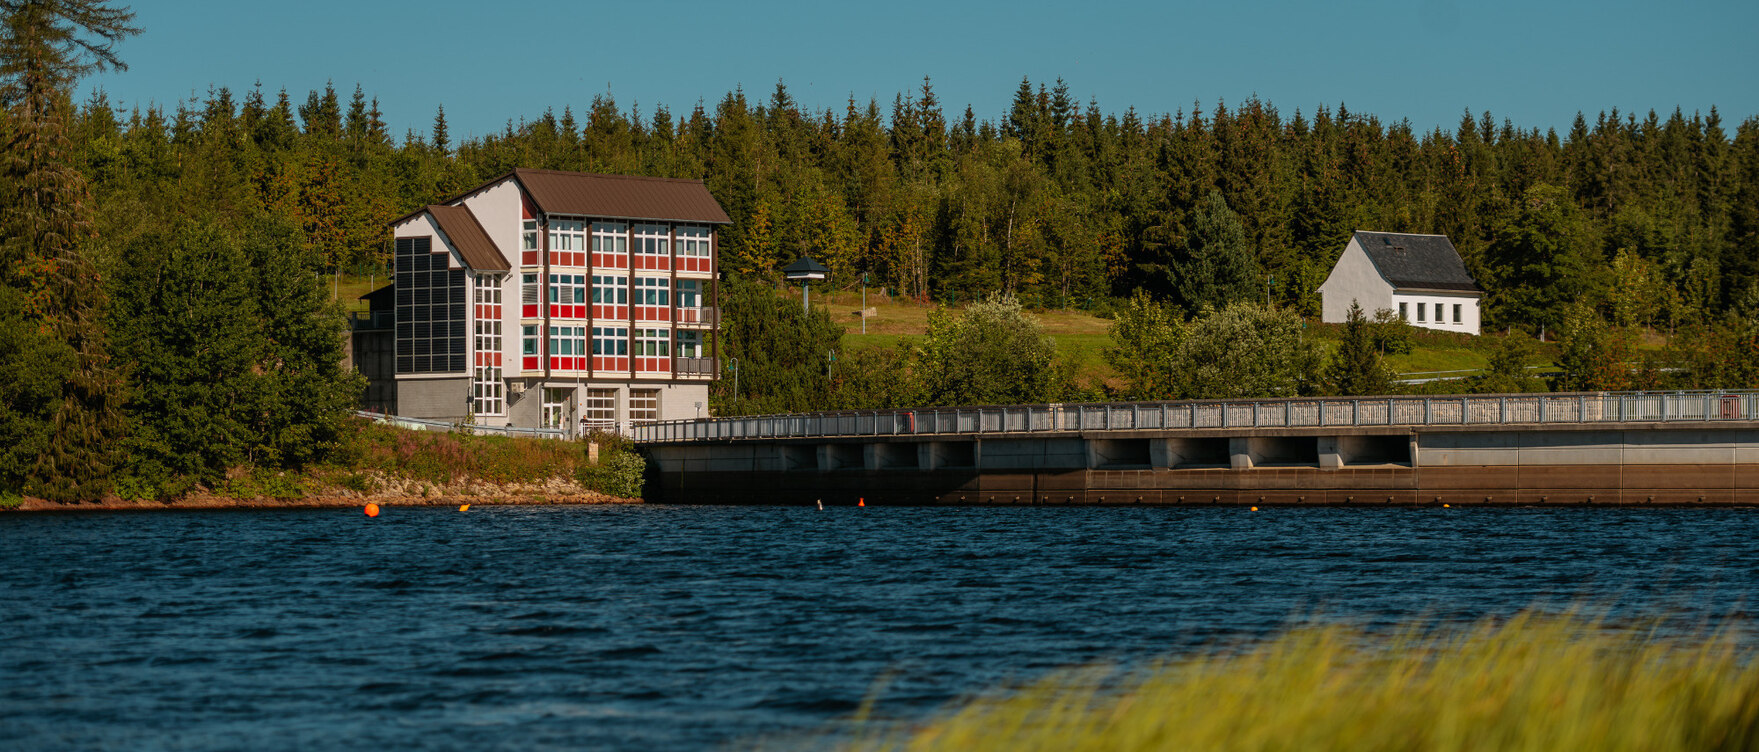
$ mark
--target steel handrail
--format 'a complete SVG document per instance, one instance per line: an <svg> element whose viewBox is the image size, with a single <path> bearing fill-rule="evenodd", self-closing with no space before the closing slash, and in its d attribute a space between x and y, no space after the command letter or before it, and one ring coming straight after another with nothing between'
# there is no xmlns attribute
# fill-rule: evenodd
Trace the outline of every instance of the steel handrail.
<svg viewBox="0 0 1759 752"><path fill-rule="evenodd" d="M1754 420L1759 414L1759 390L1683 390L1666 392L1621 392L1265 399L1009 405L822 412L662 421L632 426L633 440L643 443L897 435L985 435L1056 432L1285 427L1491 425Z"/></svg>

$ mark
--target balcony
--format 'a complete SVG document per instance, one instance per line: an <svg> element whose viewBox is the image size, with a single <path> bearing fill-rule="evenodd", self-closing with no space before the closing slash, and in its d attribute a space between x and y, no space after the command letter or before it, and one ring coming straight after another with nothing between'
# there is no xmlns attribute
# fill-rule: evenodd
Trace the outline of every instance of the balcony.
<svg viewBox="0 0 1759 752"><path fill-rule="evenodd" d="M681 307L676 309L677 320L675 325L689 327L717 327L719 322L719 311L717 307L695 307L689 308Z"/></svg>
<svg viewBox="0 0 1759 752"><path fill-rule="evenodd" d="M673 365L678 376L706 376L713 377L717 375L716 359L712 358L692 358L678 357L673 359Z"/></svg>

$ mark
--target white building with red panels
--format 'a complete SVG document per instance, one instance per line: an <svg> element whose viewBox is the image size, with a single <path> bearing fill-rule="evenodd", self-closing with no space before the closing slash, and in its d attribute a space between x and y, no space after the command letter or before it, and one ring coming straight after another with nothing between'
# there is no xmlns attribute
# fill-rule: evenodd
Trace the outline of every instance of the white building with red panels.
<svg viewBox="0 0 1759 752"><path fill-rule="evenodd" d="M443 203L426 206L393 221L396 413L407 417L458 420L468 416L478 424L622 430L636 422L707 416L708 384L719 374L716 254L718 230L730 220L701 181L523 169L515 169Z"/></svg>

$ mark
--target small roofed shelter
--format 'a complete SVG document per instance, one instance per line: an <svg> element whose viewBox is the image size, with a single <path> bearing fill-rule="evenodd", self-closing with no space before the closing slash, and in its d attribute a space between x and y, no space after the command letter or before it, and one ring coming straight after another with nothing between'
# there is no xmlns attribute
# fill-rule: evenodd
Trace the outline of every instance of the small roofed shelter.
<svg viewBox="0 0 1759 752"><path fill-rule="evenodd" d="M790 281L799 281L803 283L803 308L809 308L809 295L810 281L829 279L830 269L811 257L803 257L783 267L784 277Z"/></svg>
<svg viewBox="0 0 1759 752"><path fill-rule="evenodd" d="M1484 293L1468 272L1456 248L1446 236L1436 235L1356 231L1319 290L1322 296L1322 322L1343 323L1353 302L1360 305L1365 315L1371 317L1378 311L1387 308L1414 326L1476 335L1481 333L1480 303Z"/></svg>

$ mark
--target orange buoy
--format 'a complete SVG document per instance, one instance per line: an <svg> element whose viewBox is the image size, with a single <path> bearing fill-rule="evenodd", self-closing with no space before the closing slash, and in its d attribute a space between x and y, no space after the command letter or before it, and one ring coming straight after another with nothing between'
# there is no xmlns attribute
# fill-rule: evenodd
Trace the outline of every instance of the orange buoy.
<svg viewBox="0 0 1759 752"><path fill-rule="evenodd" d="M858 507L865 507L864 497L858 497Z"/></svg>
<svg viewBox="0 0 1759 752"><path fill-rule="evenodd" d="M1446 503L1443 504L1444 508L1450 508L1451 505Z"/></svg>
<svg viewBox="0 0 1759 752"><path fill-rule="evenodd" d="M1252 506L1249 511L1254 511L1254 512L1259 510L1257 506Z"/></svg>
<svg viewBox="0 0 1759 752"><path fill-rule="evenodd" d="M468 511L471 505L467 503L460 506L458 511L463 512Z"/></svg>
<svg viewBox="0 0 1759 752"><path fill-rule="evenodd" d="M364 512L367 517L378 517L380 510L376 503L369 503L364 507Z"/></svg>

